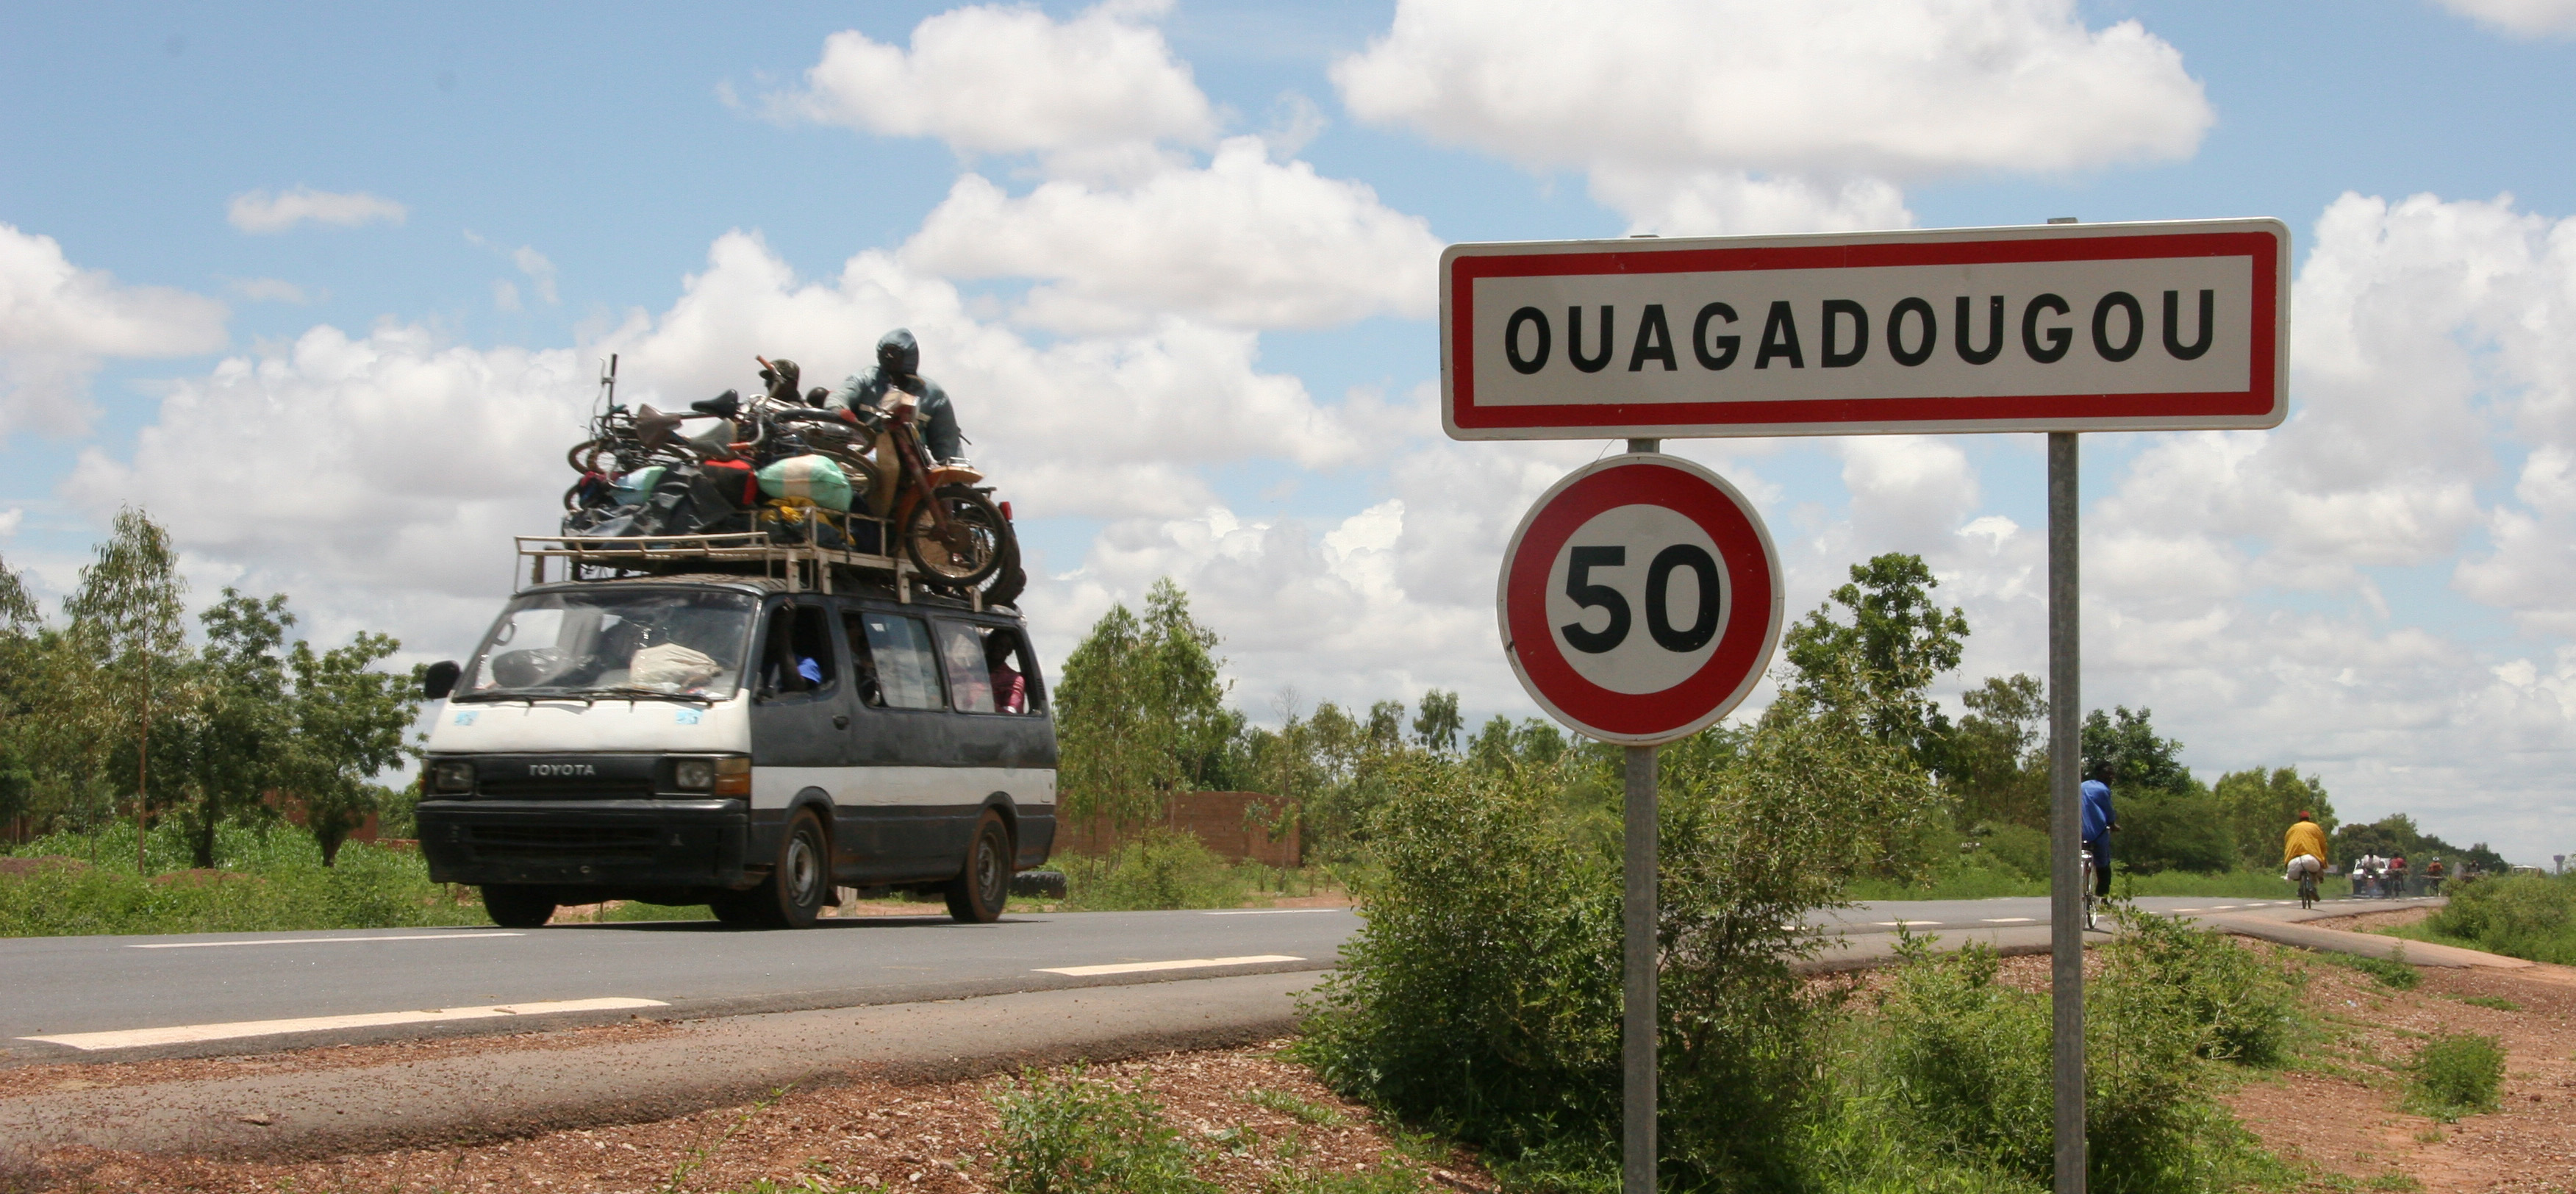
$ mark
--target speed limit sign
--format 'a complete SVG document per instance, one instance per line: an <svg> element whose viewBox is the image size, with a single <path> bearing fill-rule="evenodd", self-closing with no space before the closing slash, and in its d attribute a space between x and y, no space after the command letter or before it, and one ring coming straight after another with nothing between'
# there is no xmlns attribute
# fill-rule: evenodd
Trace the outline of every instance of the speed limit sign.
<svg viewBox="0 0 2576 1194"><path fill-rule="evenodd" d="M1631 745L1659 744L1690 735L1734 709L1756 685L1777 643L1784 607L1775 547L1752 505L1726 480L1691 461L1663 454L1630 454L1603 459L1562 479L1535 503L1509 541L1498 586L1498 614L1506 652L1526 691L1556 718L1591 738Z"/></svg>

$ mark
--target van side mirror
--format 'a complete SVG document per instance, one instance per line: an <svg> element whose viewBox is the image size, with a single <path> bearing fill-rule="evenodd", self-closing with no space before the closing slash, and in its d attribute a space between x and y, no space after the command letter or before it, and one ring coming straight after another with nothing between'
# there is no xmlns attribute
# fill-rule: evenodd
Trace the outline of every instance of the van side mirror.
<svg viewBox="0 0 2576 1194"><path fill-rule="evenodd" d="M422 692L428 700L443 700L452 693L461 674L461 667L456 661L441 661L427 666L422 673Z"/></svg>

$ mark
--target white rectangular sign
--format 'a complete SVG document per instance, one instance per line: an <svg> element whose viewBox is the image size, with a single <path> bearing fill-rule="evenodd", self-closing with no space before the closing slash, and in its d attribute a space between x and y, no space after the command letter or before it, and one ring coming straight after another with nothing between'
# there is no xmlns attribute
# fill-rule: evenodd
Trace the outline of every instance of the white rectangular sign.
<svg viewBox="0 0 2576 1194"><path fill-rule="evenodd" d="M1442 260L1444 422L1456 439L1571 438L2272 427L2286 415L2287 227L2269 219L1735 238L1649 239L1452 246Z"/></svg>

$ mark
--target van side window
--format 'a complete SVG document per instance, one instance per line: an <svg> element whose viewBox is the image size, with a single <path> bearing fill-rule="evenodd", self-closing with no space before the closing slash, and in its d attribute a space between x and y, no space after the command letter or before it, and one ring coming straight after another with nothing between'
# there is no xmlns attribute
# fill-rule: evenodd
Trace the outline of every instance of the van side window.
<svg viewBox="0 0 2576 1194"><path fill-rule="evenodd" d="M928 629L920 619L870 610L857 614L876 668L878 684L886 704L894 708L937 709L944 703Z"/></svg>
<svg viewBox="0 0 2576 1194"><path fill-rule="evenodd" d="M992 713L997 711L994 696L994 688L982 645L981 627L943 621L935 624L943 663L948 677L953 709L967 713Z"/></svg>
<svg viewBox="0 0 2576 1194"><path fill-rule="evenodd" d="M880 708L886 704L865 622L867 615L860 610L845 610L843 615L844 635L849 645L851 672L855 691L864 704Z"/></svg>
<svg viewBox="0 0 2576 1194"><path fill-rule="evenodd" d="M816 605L781 606L772 615L762 661L762 687L776 693L798 693L828 689L836 678L835 659L825 610Z"/></svg>
<svg viewBox="0 0 2576 1194"><path fill-rule="evenodd" d="M953 708L960 712L1019 714L1032 712L1030 670L1020 635L1011 629L941 621L936 624L942 659L949 680Z"/></svg>

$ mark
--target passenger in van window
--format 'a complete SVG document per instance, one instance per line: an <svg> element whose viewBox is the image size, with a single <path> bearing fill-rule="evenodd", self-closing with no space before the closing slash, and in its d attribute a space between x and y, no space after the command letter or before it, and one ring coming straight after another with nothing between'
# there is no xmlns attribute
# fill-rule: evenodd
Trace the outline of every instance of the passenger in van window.
<svg viewBox="0 0 2576 1194"><path fill-rule="evenodd" d="M876 665L862 616L852 613L844 617L845 633L850 647L852 672L855 689L863 703L872 707L882 707L886 704L879 680Z"/></svg>
<svg viewBox="0 0 2576 1194"><path fill-rule="evenodd" d="M1025 676L1013 666L1012 659L1017 647L1016 637L1008 632L991 632L986 643L988 666L997 712L1023 715L1027 710L1027 685Z"/></svg>

